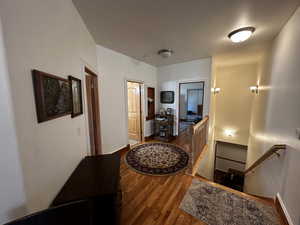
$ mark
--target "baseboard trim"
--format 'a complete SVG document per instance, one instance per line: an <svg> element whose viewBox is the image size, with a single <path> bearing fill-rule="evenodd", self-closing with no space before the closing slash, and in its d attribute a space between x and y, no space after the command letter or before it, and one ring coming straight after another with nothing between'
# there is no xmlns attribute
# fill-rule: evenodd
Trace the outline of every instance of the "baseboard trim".
<svg viewBox="0 0 300 225"><path fill-rule="evenodd" d="M281 218L284 225L294 225L294 224L287 210L279 193L277 193L275 200L275 205L278 212Z"/></svg>

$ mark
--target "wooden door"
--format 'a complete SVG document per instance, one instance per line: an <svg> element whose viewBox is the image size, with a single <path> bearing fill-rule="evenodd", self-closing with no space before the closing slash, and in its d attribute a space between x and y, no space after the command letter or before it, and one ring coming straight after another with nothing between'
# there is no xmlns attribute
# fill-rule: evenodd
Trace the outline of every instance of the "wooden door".
<svg viewBox="0 0 300 225"><path fill-rule="evenodd" d="M100 122L99 103L98 84L98 80L96 75L91 75L87 73L86 76L86 83L87 101L88 115L89 131L90 139L91 155L99 155L101 152L101 143L100 126Z"/></svg>
<svg viewBox="0 0 300 225"><path fill-rule="evenodd" d="M129 82L127 82L128 96L128 131L129 139L140 141L141 141L141 88L139 83Z"/></svg>

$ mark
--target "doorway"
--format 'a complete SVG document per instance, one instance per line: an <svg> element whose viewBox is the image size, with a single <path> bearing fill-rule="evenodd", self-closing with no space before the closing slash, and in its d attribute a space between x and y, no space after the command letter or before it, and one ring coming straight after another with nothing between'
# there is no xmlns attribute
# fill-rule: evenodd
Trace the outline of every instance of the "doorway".
<svg viewBox="0 0 300 225"><path fill-rule="evenodd" d="M142 84L137 82L129 81L127 81L127 92L128 114L128 134L129 144L132 146L142 142L142 105L141 96L142 92L141 90Z"/></svg>
<svg viewBox="0 0 300 225"><path fill-rule="evenodd" d="M90 148L91 154L92 156L101 154L101 144L100 125L99 100L98 83L98 79L97 75L87 68L85 68L85 80L86 86L87 100L88 122L89 129L90 143Z"/></svg>
<svg viewBox="0 0 300 225"><path fill-rule="evenodd" d="M180 83L179 86L179 115L178 120L179 118L178 125L179 123L178 129L178 133L180 133L184 131L190 126L195 124L202 120L203 116L204 94L204 81L199 81L201 82L196 82Z"/></svg>

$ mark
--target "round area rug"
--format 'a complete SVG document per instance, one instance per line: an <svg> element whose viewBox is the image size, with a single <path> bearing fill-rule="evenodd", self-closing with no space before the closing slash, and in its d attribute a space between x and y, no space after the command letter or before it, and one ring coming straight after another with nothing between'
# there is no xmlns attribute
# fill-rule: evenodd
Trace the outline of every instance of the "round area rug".
<svg viewBox="0 0 300 225"><path fill-rule="evenodd" d="M130 167L136 171L144 174L155 175L160 176L173 174L178 172L182 170L187 167L189 158L188 154L183 150L179 147L170 144L164 143L145 143L147 144L142 144L135 147L126 154L126 162Z"/></svg>

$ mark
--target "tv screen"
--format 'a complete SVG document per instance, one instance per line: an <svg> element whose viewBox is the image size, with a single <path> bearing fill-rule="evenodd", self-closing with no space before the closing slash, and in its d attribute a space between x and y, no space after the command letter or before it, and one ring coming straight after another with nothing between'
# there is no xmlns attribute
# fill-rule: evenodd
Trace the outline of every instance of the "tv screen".
<svg viewBox="0 0 300 225"><path fill-rule="evenodd" d="M174 102L174 91L161 91L161 103L164 104L173 104Z"/></svg>

